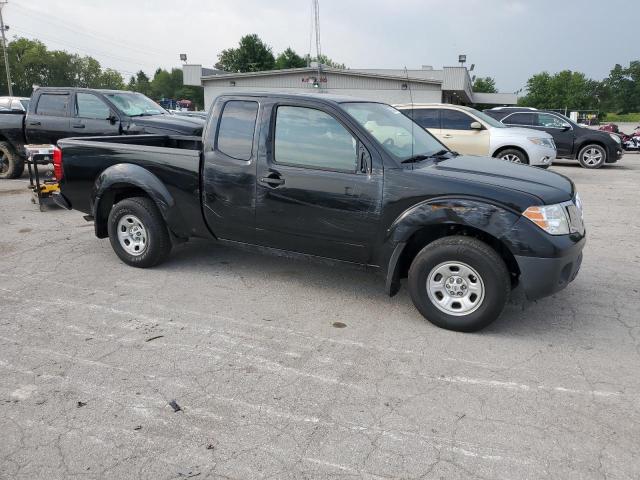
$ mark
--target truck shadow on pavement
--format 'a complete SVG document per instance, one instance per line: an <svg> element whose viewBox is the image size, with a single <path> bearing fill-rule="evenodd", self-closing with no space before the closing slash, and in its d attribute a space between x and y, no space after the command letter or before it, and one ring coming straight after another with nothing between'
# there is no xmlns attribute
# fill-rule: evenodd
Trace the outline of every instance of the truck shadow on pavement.
<svg viewBox="0 0 640 480"><path fill-rule="evenodd" d="M391 298L384 292L384 277L363 268L338 263L330 264L315 260L255 252L251 252L210 241L197 239L174 247L169 261L155 268L166 272L210 274L215 275L221 272L241 278L244 287L254 290L254 295L269 295L269 286L276 282L281 289L290 289L293 295L298 291L312 289L318 297L326 296L329 301L338 297L352 297L354 303L366 300L369 307L393 314L400 307L411 315L406 319L428 336L432 328L442 331L427 321L414 308L404 279L399 293ZM502 314L492 325L472 335L511 336L553 337L554 332L567 332L573 329L575 313L560 293L560 297L550 297L537 302L515 303L508 302ZM564 306L558 310L558 305ZM466 334L451 332L460 335Z"/></svg>

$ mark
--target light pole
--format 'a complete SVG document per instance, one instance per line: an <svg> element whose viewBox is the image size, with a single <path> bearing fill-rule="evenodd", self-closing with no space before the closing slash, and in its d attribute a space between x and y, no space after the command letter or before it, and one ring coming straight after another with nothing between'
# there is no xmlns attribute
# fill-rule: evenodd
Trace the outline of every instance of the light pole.
<svg viewBox="0 0 640 480"><path fill-rule="evenodd" d="M8 58L7 48L5 32L9 27L4 25L2 13L2 8L6 5L8 0L3 0L5 1L0 1L0 27L2 38L2 45L6 72L8 89L9 96L13 96L11 80L10 72L10 68Z"/></svg>

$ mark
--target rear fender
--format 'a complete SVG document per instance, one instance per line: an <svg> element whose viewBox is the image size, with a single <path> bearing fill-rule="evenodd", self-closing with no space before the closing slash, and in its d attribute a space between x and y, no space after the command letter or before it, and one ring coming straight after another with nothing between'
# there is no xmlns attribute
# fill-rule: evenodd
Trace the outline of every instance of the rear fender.
<svg viewBox="0 0 640 480"><path fill-rule="evenodd" d="M101 173L95 182L92 193L93 209L93 214L95 222L95 234L100 238L104 238L108 235L107 228L107 221L109 213L119 193L131 191L139 192L141 191L154 201L166 223L173 230L175 226L179 227L182 221L176 210L175 200L161 180L150 171L138 165L130 164L116 164L108 168Z"/></svg>

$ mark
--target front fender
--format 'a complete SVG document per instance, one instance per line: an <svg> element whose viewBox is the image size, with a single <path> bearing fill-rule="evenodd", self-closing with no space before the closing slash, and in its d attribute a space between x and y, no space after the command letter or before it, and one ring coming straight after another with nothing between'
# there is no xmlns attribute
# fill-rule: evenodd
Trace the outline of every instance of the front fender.
<svg viewBox="0 0 640 480"><path fill-rule="evenodd" d="M165 221L170 226L181 219L175 213L175 200L161 180L150 171L138 165L130 164L115 164L104 170L95 181L92 192L92 209L95 222L96 235L100 238L107 237L106 223L110 210L114 202L116 191L134 188L142 190L154 201Z"/></svg>
<svg viewBox="0 0 640 480"><path fill-rule="evenodd" d="M467 226L480 230L497 238L501 238L509 232L520 216L505 207L488 203L483 200L474 199L441 197L419 203L406 210L391 224L386 233L386 241L394 244L407 241L418 230L431 225L443 225L447 224Z"/></svg>
<svg viewBox="0 0 640 480"><path fill-rule="evenodd" d="M413 235L420 230L431 227L440 227L448 225L460 227L468 227L482 232L500 240L511 250L519 239L510 237L513 227L521 216L504 207L499 205L488 203L484 200L469 198L459 198L441 197L419 203L404 211L390 226L385 233L384 246L387 253L386 289L389 294L393 295L399 287L399 274L400 258L405 247Z"/></svg>

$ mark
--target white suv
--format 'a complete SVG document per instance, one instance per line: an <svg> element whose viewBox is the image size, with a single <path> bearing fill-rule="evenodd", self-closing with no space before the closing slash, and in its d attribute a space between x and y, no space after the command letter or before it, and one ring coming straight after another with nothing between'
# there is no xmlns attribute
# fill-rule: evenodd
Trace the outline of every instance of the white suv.
<svg viewBox="0 0 640 480"><path fill-rule="evenodd" d="M552 137L548 133L526 128L505 128L504 124L477 110L464 106L445 104L403 104L394 106L437 138L451 150L468 155L490 156L514 162L546 168L550 166L556 157L556 147Z"/></svg>

